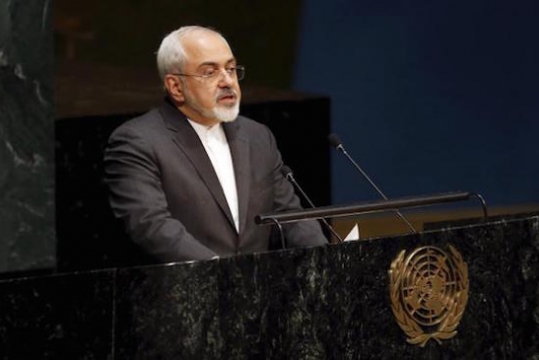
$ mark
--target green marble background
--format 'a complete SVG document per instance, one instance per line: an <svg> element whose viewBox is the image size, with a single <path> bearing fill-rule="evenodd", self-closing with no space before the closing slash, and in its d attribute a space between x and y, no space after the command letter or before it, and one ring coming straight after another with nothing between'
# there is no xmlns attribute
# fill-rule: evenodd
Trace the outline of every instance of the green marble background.
<svg viewBox="0 0 539 360"><path fill-rule="evenodd" d="M0 281L0 359L336 359L429 359L538 359L539 353L539 217L535 215L451 228L417 234L351 242L326 246L246 255L216 260L140 267L115 268ZM391 309L389 268L402 249L408 255L421 246L433 246L448 252L448 245L454 246L467 264L469 285L468 301L455 336L439 344L432 338L423 348L409 344ZM428 333L437 331L437 327L423 329Z"/></svg>
<svg viewBox="0 0 539 360"><path fill-rule="evenodd" d="M50 268L55 267L54 188L53 85L53 43L51 21L51 1L0 0L0 272L14 272L22 270Z"/></svg>

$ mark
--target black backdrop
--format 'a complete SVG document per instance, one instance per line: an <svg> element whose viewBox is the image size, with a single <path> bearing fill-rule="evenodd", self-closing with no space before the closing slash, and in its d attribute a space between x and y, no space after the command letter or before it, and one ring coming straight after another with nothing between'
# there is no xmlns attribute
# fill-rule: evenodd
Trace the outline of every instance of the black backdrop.
<svg viewBox="0 0 539 360"><path fill-rule="evenodd" d="M149 260L130 242L119 224L114 218L108 204L106 187L102 181L103 169L102 163L103 149L110 134L118 125L138 114L131 113L105 116L92 116L56 120L56 216L58 269L63 270L92 269L145 263ZM323 97L302 97L301 99L254 102L242 104L242 114L252 118L269 126L275 135L285 163L294 170L296 179L317 206L330 205L330 178L329 147L326 139L330 129L330 99Z"/></svg>

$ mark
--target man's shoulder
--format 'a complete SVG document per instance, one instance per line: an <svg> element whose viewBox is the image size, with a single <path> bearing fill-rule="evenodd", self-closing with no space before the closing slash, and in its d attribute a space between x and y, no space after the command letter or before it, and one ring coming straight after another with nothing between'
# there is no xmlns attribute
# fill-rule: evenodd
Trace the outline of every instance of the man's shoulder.
<svg viewBox="0 0 539 360"><path fill-rule="evenodd" d="M266 125L261 123L257 121L242 115L239 115L237 119L236 120L241 127L249 131L257 132L260 131L268 131L269 129Z"/></svg>
<svg viewBox="0 0 539 360"><path fill-rule="evenodd" d="M145 137L149 136L151 137L157 132L163 132L166 128L163 122L161 113L160 112L160 107L156 107L144 113L134 117L124 122L120 125L112 132L111 137L114 137L121 134L132 134L136 136Z"/></svg>
<svg viewBox="0 0 539 360"><path fill-rule="evenodd" d="M124 122L120 127L123 127L135 129L147 129L153 127L160 122L161 116L160 112L158 107L157 107L150 110L145 113L138 115Z"/></svg>
<svg viewBox="0 0 539 360"><path fill-rule="evenodd" d="M266 149L267 147L271 147L275 146L275 138L273 133L271 129L265 124L259 122L250 118L239 115L236 121L238 126L237 128L239 136L256 148Z"/></svg>

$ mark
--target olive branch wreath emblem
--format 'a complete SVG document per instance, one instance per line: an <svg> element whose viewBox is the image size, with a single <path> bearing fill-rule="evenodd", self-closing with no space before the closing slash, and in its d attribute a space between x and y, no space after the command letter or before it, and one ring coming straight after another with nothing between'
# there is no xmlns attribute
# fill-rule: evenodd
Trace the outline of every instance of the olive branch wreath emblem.
<svg viewBox="0 0 539 360"><path fill-rule="evenodd" d="M389 272L390 283L389 290L392 311L399 326L408 337L407 343L424 347L430 339L435 339L440 345L442 340L453 338L457 333L456 329L464 313L468 298L468 268L461 255L453 246L449 245L449 249L452 257L448 257L441 249L431 246L419 248L414 251L405 259L406 251L402 250L392 263ZM429 296L439 315L432 324L437 326L427 326L427 332L424 323L420 324L413 311L419 310L419 302L415 301L415 307L408 304L416 299L407 299L403 291L403 287L407 283L410 292L422 301ZM411 278L418 265L417 258L420 253L439 254L435 259L446 270L442 276L424 271L428 274L422 277L418 276ZM447 287L450 282L454 291L443 293L443 288ZM455 279L447 279L447 273L454 274ZM427 308L427 312L434 312ZM416 263L413 262L416 255ZM443 296L443 301L439 300Z"/></svg>

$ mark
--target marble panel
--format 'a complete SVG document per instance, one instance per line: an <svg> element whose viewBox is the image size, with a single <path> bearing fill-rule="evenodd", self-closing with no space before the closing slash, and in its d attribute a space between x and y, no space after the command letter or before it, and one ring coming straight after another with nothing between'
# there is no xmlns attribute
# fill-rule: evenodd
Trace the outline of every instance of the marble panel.
<svg viewBox="0 0 539 360"><path fill-rule="evenodd" d="M54 206L54 149L53 110L53 49L51 15L52 1L0 0L0 273L23 270L54 267L56 259L55 253Z"/></svg>
<svg viewBox="0 0 539 360"><path fill-rule="evenodd" d="M83 359L94 360L112 359L113 333L113 297L114 271L95 272L60 275L0 281L0 354L0 358L5 360L52 359Z"/></svg>
<svg viewBox="0 0 539 360"><path fill-rule="evenodd" d="M151 266L118 270L116 286L115 315L115 340L114 355L116 359L218 359L222 347L221 332L229 329L220 327L217 285L217 271L218 261L204 261L164 266Z"/></svg>
<svg viewBox="0 0 539 360"><path fill-rule="evenodd" d="M518 219L425 233L306 249L297 249L222 259L218 261L130 270L120 277L118 309L119 318L116 339L123 339L117 355L143 358L148 356L173 359L179 356L204 359L223 358L377 359L381 358L430 359L524 358L539 354L539 322L537 316L529 315L539 313L539 242L537 217L526 220ZM408 254L417 247L434 246L447 251L450 244L457 248L468 266L470 287L468 305L454 338L439 343L432 338L424 347L409 345L392 311L388 272L392 262L403 249Z"/></svg>
<svg viewBox="0 0 539 360"><path fill-rule="evenodd" d="M0 281L0 359L51 358L122 359L373 359L532 359L539 355L539 216L524 218L516 218L404 236L366 240L306 249L292 249L206 261L114 269ZM456 330L456 336L438 341L433 337L422 347L409 344L391 306L395 288L390 285L389 268L403 250L407 256L420 247L433 246L449 253L450 244L456 248L467 265L469 286L467 307ZM433 281L413 290L423 300L441 292L432 292ZM446 258L427 263L428 268L443 268ZM439 322L424 329L426 334L441 330Z"/></svg>

